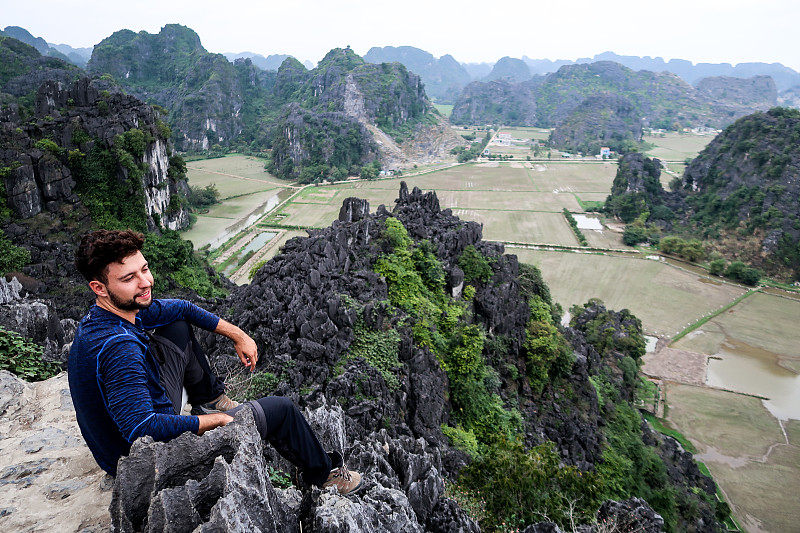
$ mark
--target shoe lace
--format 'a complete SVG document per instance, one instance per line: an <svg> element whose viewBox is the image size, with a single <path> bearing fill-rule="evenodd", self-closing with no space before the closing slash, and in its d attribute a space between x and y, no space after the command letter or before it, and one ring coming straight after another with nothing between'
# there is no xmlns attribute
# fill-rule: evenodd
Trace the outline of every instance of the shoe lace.
<svg viewBox="0 0 800 533"><path fill-rule="evenodd" d="M344 464L343 465L335 469L331 472L333 478L339 477L343 479L348 482L352 480L350 472Z"/></svg>

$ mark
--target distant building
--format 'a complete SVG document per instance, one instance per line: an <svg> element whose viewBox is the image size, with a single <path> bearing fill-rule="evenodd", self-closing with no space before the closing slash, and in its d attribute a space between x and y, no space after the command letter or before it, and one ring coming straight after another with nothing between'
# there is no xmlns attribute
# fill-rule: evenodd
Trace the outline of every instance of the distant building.
<svg viewBox="0 0 800 533"><path fill-rule="evenodd" d="M491 153L489 149L487 148L488 149L484 149L483 154L484 156L488 156L492 154Z"/></svg>
<svg viewBox="0 0 800 533"><path fill-rule="evenodd" d="M611 156L611 151L609 147L601 147L600 150L600 154L599 154L602 158L606 158Z"/></svg>

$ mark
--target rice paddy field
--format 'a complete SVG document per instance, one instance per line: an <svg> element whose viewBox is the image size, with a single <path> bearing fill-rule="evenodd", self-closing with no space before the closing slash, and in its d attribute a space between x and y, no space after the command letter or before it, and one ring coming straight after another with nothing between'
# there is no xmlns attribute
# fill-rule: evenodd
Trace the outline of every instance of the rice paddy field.
<svg viewBox="0 0 800 533"><path fill-rule="evenodd" d="M701 135L689 133L666 132L668 133L653 135L646 135L643 140L656 146L644 154L650 157L656 157L663 160L683 162L686 158L694 158L714 137L714 135Z"/></svg>
<svg viewBox="0 0 800 533"><path fill-rule="evenodd" d="M269 205L271 200L276 203L289 185L274 177L265 171L263 160L241 155L231 155L226 157L187 162L187 176L190 187L204 188L212 184L219 191L221 203L211 206L207 211L196 214L197 220L192 229L184 233L184 238L192 241L196 249L214 241L220 234L226 231L230 232L255 213Z"/></svg>
<svg viewBox="0 0 800 533"><path fill-rule="evenodd" d="M543 128L525 127L506 127L499 131L503 133L509 133L514 139L535 139L541 141L547 141L549 138L551 130Z"/></svg>
<svg viewBox="0 0 800 533"><path fill-rule="evenodd" d="M745 289L736 285L720 283L710 283L696 274L679 269L660 261L622 256L507 248L506 253L514 253L521 262L537 265L549 286L553 299L562 305L565 311L575 304L583 304L591 298L599 298L611 309L628 309L641 319L645 329L649 334L672 337L704 316L728 304L744 293Z"/></svg>
<svg viewBox="0 0 800 533"><path fill-rule="evenodd" d="M418 187L425 191L435 190L442 208L451 208L456 215L465 220L472 220L484 224L484 238L501 241L533 243L547 243L565 246L579 246L578 242L562 213L564 208L574 212L582 212L581 201L602 201L607 196L615 171L611 164L557 163L553 164L507 163L490 162L460 165L415 176L371 181L361 181L318 187L309 187L279 210L278 216L270 219L270 223L288 226L325 227L338 217L338 212L344 198L354 196L368 200L373 211L382 203L391 209L398 194L401 181L406 181L409 188ZM591 237L595 242L621 244L617 235L611 234L605 238L599 234Z"/></svg>
<svg viewBox="0 0 800 533"><path fill-rule="evenodd" d="M798 512L797 495L800 491L800 476L797 469L800 464L800 420L790 420L781 422L772 416L759 399L714 389L675 384L667 384L667 399L669 406L668 421L688 438L699 452L697 459L705 463L719 485L735 516L746 531L754 533L764 532L775 533L798 531Z"/></svg>

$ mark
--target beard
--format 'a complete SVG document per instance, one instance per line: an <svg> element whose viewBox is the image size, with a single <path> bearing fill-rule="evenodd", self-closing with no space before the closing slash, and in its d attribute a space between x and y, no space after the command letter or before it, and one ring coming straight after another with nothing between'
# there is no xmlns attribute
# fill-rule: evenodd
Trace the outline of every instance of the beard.
<svg viewBox="0 0 800 533"><path fill-rule="evenodd" d="M136 301L136 299L124 300L117 296L114 292L108 291L108 294L113 304L119 309L126 311L134 311L147 308L153 303L152 292L152 287L150 288L151 293L149 299L146 301L141 303Z"/></svg>

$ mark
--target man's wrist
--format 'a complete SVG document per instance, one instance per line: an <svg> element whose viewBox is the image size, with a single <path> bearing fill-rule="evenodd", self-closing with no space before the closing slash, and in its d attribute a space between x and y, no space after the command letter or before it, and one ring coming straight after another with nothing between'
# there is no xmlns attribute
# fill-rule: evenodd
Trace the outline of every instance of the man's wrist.
<svg viewBox="0 0 800 533"><path fill-rule="evenodd" d="M197 416L199 422L198 435L201 435L205 432L225 425L232 421L233 417L223 412L219 413L216 413L200 415Z"/></svg>

